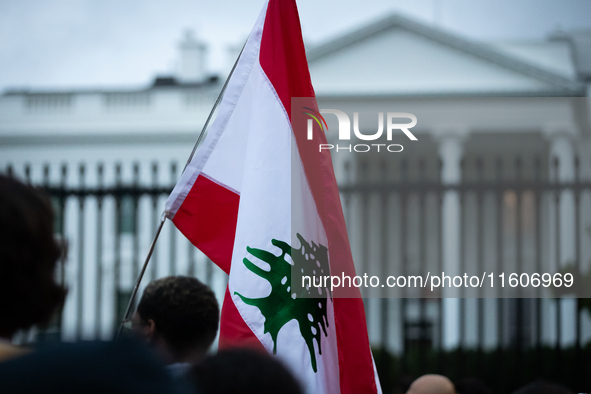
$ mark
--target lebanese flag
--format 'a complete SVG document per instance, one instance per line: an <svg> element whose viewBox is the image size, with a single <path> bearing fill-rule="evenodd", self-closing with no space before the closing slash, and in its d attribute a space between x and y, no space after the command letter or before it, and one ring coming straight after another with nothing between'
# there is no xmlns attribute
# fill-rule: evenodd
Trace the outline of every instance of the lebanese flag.
<svg viewBox="0 0 591 394"><path fill-rule="evenodd" d="M319 145L327 142L319 121L313 128L313 138L309 141L306 127L309 117L319 119L307 63L296 4L294 0L269 0L259 16L230 79L216 118L203 142L182 175L166 203L166 215L189 240L230 276L221 315L220 346L255 346L277 355L301 381L307 393L381 393L369 345L363 303L356 287L330 290L330 282L319 287L301 285L303 275L355 275L351 253L330 154L319 150Z"/></svg>

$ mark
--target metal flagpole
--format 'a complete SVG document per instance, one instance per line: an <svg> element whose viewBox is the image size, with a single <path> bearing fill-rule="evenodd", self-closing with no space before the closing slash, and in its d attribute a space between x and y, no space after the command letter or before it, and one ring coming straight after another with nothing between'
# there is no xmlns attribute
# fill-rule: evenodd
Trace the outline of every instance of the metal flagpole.
<svg viewBox="0 0 591 394"><path fill-rule="evenodd" d="M164 224L166 220L165 212L163 212L161 216L161 220L153 240L142 268L138 276L124 315L122 320L116 337L116 342L120 337L124 328L124 324L128 319L140 285L147 267ZM214 113L221 101L230 79L235 69L246 44L246 42L242 48L214 104L202 129L194 146L187 162L185 165L183 172L191 161L202 139Z"/></svg>

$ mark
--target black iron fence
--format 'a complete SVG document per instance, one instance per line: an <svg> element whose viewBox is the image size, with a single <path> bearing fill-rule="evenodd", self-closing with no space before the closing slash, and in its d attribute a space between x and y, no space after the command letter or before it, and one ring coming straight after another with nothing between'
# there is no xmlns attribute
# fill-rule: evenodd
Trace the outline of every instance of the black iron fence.
<svg viewBox="0 0 591 394"><path fill-rule="evenodd" d="M105 177L105 166L100 164L92 169L83 164L73 168L63 165L56 169L48 165L36 170L42 172L41 182L31 182L32 166L26 166L17 174L13 166L8 166L6 173L43 187L50 195L56 214L55 230L58 236L67 246L67 254L62 260L57 274L68 289L66 304L52 326L43 331L23 334L21 340L28 341L95 339L107 339L112 338L123 316L150 242L160 221L165 200L171 191L177 176L177 164L173 163L169 166L170 181L163 185L159 174L161 167L156 163L150 164L151 182L140 182L140 164L131 165L132 182L122 180L123 164L114 164L109 179ZM218 290L226 283L224 276L210 261L187 241L170 223L157 245L145 277L142 288L152 279L168 275L182 274L196 276ZM51 182L51 172L58 170L60 182ZM70 171L74 171L78 182L72 182ZM92 182L87 182L89 175L93 175Z"/></svg>
<svg viewBox="0 0 591 394"><path fill-rule="evenodd" d="M505 159L485 163L479 159L463 164L464 173L473 175L458 184L442 184L436 177L429 179L426 161L372 162L350 163L345 172L355 168L359 176L339 186L358 271L382 275L444 270L445 238L444 201L449 192L457 196L460 228L458 267L463 268L470 264L483 270L542 271L552 264L558 269L570 269L584 279L591 269L591 189L590 164L576 160L571 179L558 179L560 163L556 160ZM424 373L442 373L456 379L468 376L482 378L495 392L504 393L538 377L554 379L580 391L591 390L591 303L588 299L562 298L558 293L552 298L474 298L444 299L410 298L367 298L366 305L370 341L376 349L375 357L385 392L393 392L409 379ZM69 245L69 253L60 267L59 277L69 288L67 303L53 326L32 340L111 338L123 314L133 285L160 219L164 203L178 175L178 164L150 164L151 181L141 177L141 164L130 164L132 177L123 182L121 164L113 164L107 177L107 165L68 167L41 166L35 183L45 187L52 199L56 212L56 233ZM170 274L195 275L212 286L221 299L227 280L224 274L186 240L172 225L167 224L144 281ZM31 182L31 166L17 169L9 166L5 172ZM373 181L363 171L381 174ZM162 172L167 173L168 182L162 182ZM438 173L439 162L434 162L434 173ZM419 169L411 174L410 167Z"/></svg>
<svg viewBox="0 0 591 394"><path fill-rule="evenodd" d="M425 160L389 162L370 161L357 163L354 171L359 175L340 187L352 245L357 251L358 270L379 276L436 273L446 270L444 237L446 229L444 199L451 194L457 198L458 211L453 219L459 222L459 238L456 264L459 272L473 270L500 273L573 272L580 286L588 288L591 265L591 199L590 164L573 158L573 172L560 179L561 165L557 158L546 160L502 157L486 161L481 158L463 161L461 165L465 180L457 184L445 184L427 174L439 173L441 164L435 160L430 171ZM555 380L581 392L591 392L591 306L588 298L577 298L555 289L537 298L511 298L499 291L496 298L481 292L478 299L461 294L459 299L405 298L386 297L366 299L370 336L376 348L375 356L385 392L401 391L404 384L425 373L441 373L456 380L468 377L480 378L497 393L506 393L538 378ZM396 172L396 182L386 180L391 172ZM381 173L372 182L370 173Z"/></svg>

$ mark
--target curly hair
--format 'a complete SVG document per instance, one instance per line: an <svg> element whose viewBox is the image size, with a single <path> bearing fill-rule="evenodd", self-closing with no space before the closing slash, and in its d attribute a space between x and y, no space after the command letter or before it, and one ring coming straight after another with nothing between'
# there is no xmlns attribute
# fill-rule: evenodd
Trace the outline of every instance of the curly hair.
<svg viewBox="0 0 591 394"><path fill-rule="evenodd" d="M54 212L49 199L43 191L24 184L12 178L0 175L0 316L0 337L11 338L18 329L26 329L36 324L45 324L50 320L56 308L63 303L65 296L65 289L56 283L54 275L56 264L61 254L61 249L54 236Z"/></svg>
<svg viewBox="0 0 591 394"><path fill-rule="evenodd" d="M244 393L271 394L279 393L286 394L301 394L303 391L300 383L288 369L282 363L279 359L263 352L242 348L234 348L220 351L216 354L208 357L202 362L193 366L189 376L198 392L206 394L240 394Z"/></svg>
<svg viewBox="0 0 591 394"><path fill-rule="evenodd" d="M206 285L195 278L182 276L169 276L152 282L146 287L137 308L140 319L145 322L150 319L154 320L156 330L180 356L190 349L196 347L206 351L212 344L217 332L219 321L219 307L213 291Z"/></svg>

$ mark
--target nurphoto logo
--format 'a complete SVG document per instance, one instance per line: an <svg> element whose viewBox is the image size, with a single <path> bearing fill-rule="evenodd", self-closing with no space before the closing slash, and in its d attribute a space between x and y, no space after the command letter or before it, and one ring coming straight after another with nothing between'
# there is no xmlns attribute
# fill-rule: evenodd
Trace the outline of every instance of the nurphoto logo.
<svg viewBox="0 0 591 394"><path fill-rule="evenodd" d="M339 141L351 141L351 122L349 117L345 112L335 109L321 109L320 112L308 107L303 107L303 113L311 117L307 121L307 140L313 140L314 121L325 134L328 130L328 126L326 121L322 114L332 114L337 117L338 125L338 137ZM417 124L417 120L416 116L410 113L402 112L388 112L386 115L386 135L387 141L391 141L395 130L401 131L412 141L418 140L414 134L409 130ZM359 144L319 144L319 153L323 150L329 150L354 152L368 152L372 150L379 152L385 151L395 153L403 151L403 146L399 144L372 143L372 144L363 143ZM375 141L382 137L384 130L384 112L378 112L378 128L376 132L372 134L365 134L360 131L359 122L359 113L354 111L353 122L353 133L356 138L363 141ZM410 122L400 123L401 119L411 120Z"/></svg>

